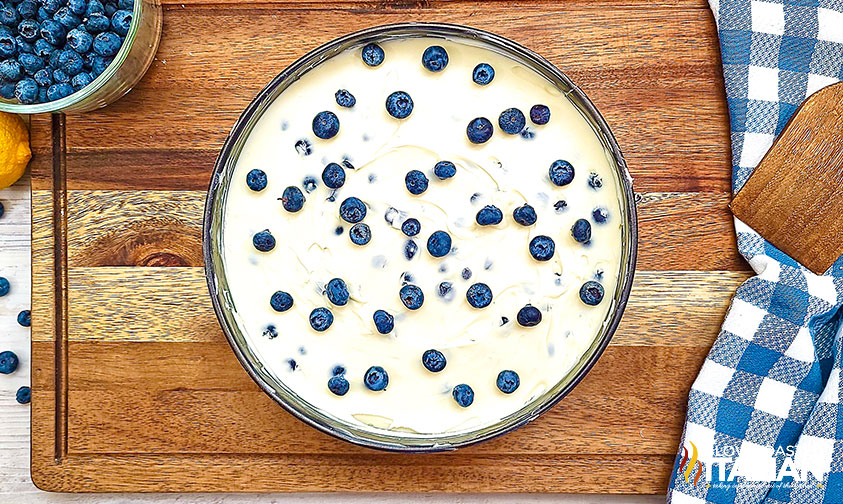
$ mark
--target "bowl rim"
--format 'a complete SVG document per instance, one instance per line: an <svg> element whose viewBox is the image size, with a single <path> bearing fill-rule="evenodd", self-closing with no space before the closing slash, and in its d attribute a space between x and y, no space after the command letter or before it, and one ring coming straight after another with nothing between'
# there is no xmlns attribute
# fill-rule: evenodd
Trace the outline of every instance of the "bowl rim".
<svg viewBox="0 0 843 504"><path fill-rule="evenodd" d="M449 451L495 438L525 425L554 406L582 381L608 346L620 322L630 296L637 259L638 225L636 199L627 165L615 138L605 120L585 94L559 69L537 53L509 39L483 30L461 25L446 23L409 22L380 25L353 32L332 40L310 51L292 63L265 85L239 116L220 149L210 180L203 216L203 255L206 279L215 313L228 342L242 366L259 387L277 403L296 418L322 432L352 444L384 451L409 453ZM289 84L321 62L350 47L358 47L366 43L407 36L455 37L476 40L493 46L510 57L517 56L544 73L545 78L558 80L554 84L561 88L560 83L568 87L567 96L592 125L616 165L622 213L626 216L622 234L622 250L618 284L601 331L568 374L542 395L520 408L497 423L471 430L418 437L381 434L368 429L351 426L328 415L322 415L314 406L308 415L296 408L302 401L295 405L280 396L279 391L264 379L260 362L254 362L239 343L228 321L220 298L226 293L219 290L213 254L214 208L219 195L225 200L223 176L228 166L236 166L236 157L232 160L233 150L239 156L238 142L244 140L271 103L286 87L273 94L280 85ZM568 378L567 383L541 404L534 404ZM277 379L282 389L287 388Z"/></svg>

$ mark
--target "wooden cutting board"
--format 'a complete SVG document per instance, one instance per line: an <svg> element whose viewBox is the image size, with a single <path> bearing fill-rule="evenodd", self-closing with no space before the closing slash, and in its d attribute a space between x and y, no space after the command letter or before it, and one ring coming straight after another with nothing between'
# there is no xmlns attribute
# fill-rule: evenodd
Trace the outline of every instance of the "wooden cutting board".
<svg viewBox="0 0 843 504"><path fill-rule="evenodd" d="M32 479L42 489L60 491L455 491L664 493L681 431L689 388L718 330L733 291L750 273L736 251L729 210L729 131L714 22L704 0L625 0L389 2L192 1L165 5L164 33L157 60L134 91L105 110L79 116L32 118L33 346ZM535 422L504 437L453 453L430 455L385 454L354 446L323 435L291 417L258 389L234 357L213 315L203 275L200 237L202 209L208 180L218 149L241 110L270 79L304 52L343 34L376 24L421 20L467 24L509 37L548 57L585 90L605 116L625 152L639 194L640 252L634 288L626 314L614 341L588 376L570 396Z"/></svg>

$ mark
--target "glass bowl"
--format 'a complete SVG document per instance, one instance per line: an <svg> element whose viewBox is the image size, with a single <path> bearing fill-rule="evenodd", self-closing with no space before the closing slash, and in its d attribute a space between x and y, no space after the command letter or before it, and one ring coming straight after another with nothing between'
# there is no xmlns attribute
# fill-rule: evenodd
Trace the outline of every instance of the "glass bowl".
<svg viewBox="0 0 843 504"><path fill-rule="evenodd" d="M462 26L445 24L408 23L374 27L344 36L313 50L292 64L271 81L248 106L234 125L221 150L212 175L204 213L203 247L206 275L214 309L231 347L244 368L264 392L297 418L325 433L361 446L399 452L433 452L451 450L496 437L526 424L557 403L579 383L604 351L619 323L630 293L637 254L637 220L632 181L617 143L604 120L586 96L559 70L539 55L512 41L487 32ZM235 304L229 292L223 261L222 226L227 190L240 153L252 129L269 106L289 85L310 69L346 49L397 38L424 36L462 40L503 54L535 70L565 93L591 125L613 161L620 186L622 221L622 250L619 277L615 291L606 294L612 303L599 333L577 363L561 381L531 402L494 424L468 431L436 434L412 434L370 429L340 420L300 398L264 366L250 347L237 321Z"/></svg>
<svg viewBox="0 0 843 504"><path fill-rule="evenodd" d="M160 0L135 0L133 9L132 24L120 49L106 69L89 84L80 90L64 98L49 102L33 104L22 104L15 101L0 98L0 111L23 114L62 112L85 112L103 107L115 101L130 91L143 76L153 60L159 44L162 28L163 15Z"/></svg>

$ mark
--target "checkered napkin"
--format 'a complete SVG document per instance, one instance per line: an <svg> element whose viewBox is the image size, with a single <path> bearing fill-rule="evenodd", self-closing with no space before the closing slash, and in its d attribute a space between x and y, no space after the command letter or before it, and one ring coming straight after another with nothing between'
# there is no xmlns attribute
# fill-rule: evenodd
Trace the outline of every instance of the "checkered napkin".
<svg viewBox="0 0 843 504"><path fill-rule="evenodd" d="M666 499L670 504L703 503L843 503L843 395L840 384L843 337L843 256L822 277L813 274L770 244L742 222L736 221L738 248L757 274L739 287L720 332L690 392L687 419ZM821 87L843 79L843 0L709 0L718 25L731 126L733 161L733 191L739 190L802 101Z"/></svg>

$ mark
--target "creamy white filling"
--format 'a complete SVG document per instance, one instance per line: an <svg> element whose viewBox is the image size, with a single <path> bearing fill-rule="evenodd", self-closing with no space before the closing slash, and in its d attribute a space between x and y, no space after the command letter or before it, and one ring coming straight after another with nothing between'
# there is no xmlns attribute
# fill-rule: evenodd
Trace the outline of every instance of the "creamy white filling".
<svg viewBox="0 0 843 504"><path fill-rule="evenodd" d="M338 418L351 423L405 432L434 433L467 430L491 424L523 407L565 377L596 337L607 315L618 278L622 230L618 179L610 156L587 121L564 94L536 72L494 51L455 40L413 38L383 42L385 62L375 69L362 63L359 47L333 56L292 84L268 109L249 136L237 163L224 214L224 266L237 316L250 344L265 366L304 400ZM372 240L363 247L350 243L349 225L337 215L340 202L353 195L365 202ZM302 187L308 175L319 182L299 213L287 213L278 200L286 186ZM506 134L496 126L500 112L513 106L525 113L532 139ZM338 136L328 140L317 139L310 128L315 113L325 110L336 112L341 124ZM402 121L386 114L385 97L398 89L410 93L414 103L413 113ZM346 169L346 184L334 193L319 178L326 163L348 160L356 169ZM415 312L405 308L397 296L405 273L425 292L424 306ZM420 64L423 50L433 44L445 46L451 60L444 72L430 73ZM477 146L466 140L465 125L481 115L496 125L492 139ZM433 258L426 250L427 239L434 230L447 230L456 249L443 258ZM531 257L527 244L539 233L553 238L557 250L552 260L540 263ZM405 237L399 226L409 216L421 221L417 255L411 260L404 258ZM347 282L351 297L346 306L333 307L323 293L323 286L335 276ZM467 288L475 282L487 283L494 295L491 306L473 309L464 298ZM548 166L559 158L575 166L575 179L563 188L548 181ZM387 390L373 393L363 385L363 374L372 365L382 366L390 375ZM578 296L581 284L598 278L607 295L597 307L585 306ZM328 307L335 317L332 327L321 333L311 329L307 317L315 307ZM342 398L329 392L327 383L336 365L344 366L351 389ZM505 218L500 225L483 227L475 224L475 213L489 203L501 209ZM431 181L426 193L411 195L403 183L407 171L422 170ZM541 309L543 320L537 327L523 328L516 323L516 312L528 303ZM439 349L448 359L444 371L434 374L424 368L420 358L426 349ZM507 396L496 388L497 374L506 369L517 371L522 384ZM395 316L395 330L387 336L377 333L371 315L380 308ZM538 213L537 224L525 228L513 221L512 211L528 202ZM495 79L485 87L472 82L472 68L483 61L495 67ZM278 242L270 253L257 252L252 245L252 235L268 228ZM592 223L592 240L584 246L573 239L570 228L581 217ZM463 409L451 398L453 386L468 383L476 394L472 405ZM293 308L281 314L270 309L269 298L279 289L294 297ZM255 167L267 173L268 185L261 193L248 189L245 175ZM529 110L536 103L550 107L551 122L539 127L529 120ZM448 159L457 165L456 177L441 181L433 175L434 164ZM333 96L338 89L346 89L357 98L351 109L338 107ZM298 139L308 139L313 153L304 157L293 147ZM606 223L596 223L591 213L598 207L609 213ZM602 178L602 188L594 189L587 184L591 172ZM453 284L449 297L437 295L441 281ZM279 334L271 340L262 334L270 323ZM400 212L390 225L384 217L390 207ZM460 275L465 267L473 273L468 281ZM554 208L559 199L567 202L564 211Z"/></svg>

